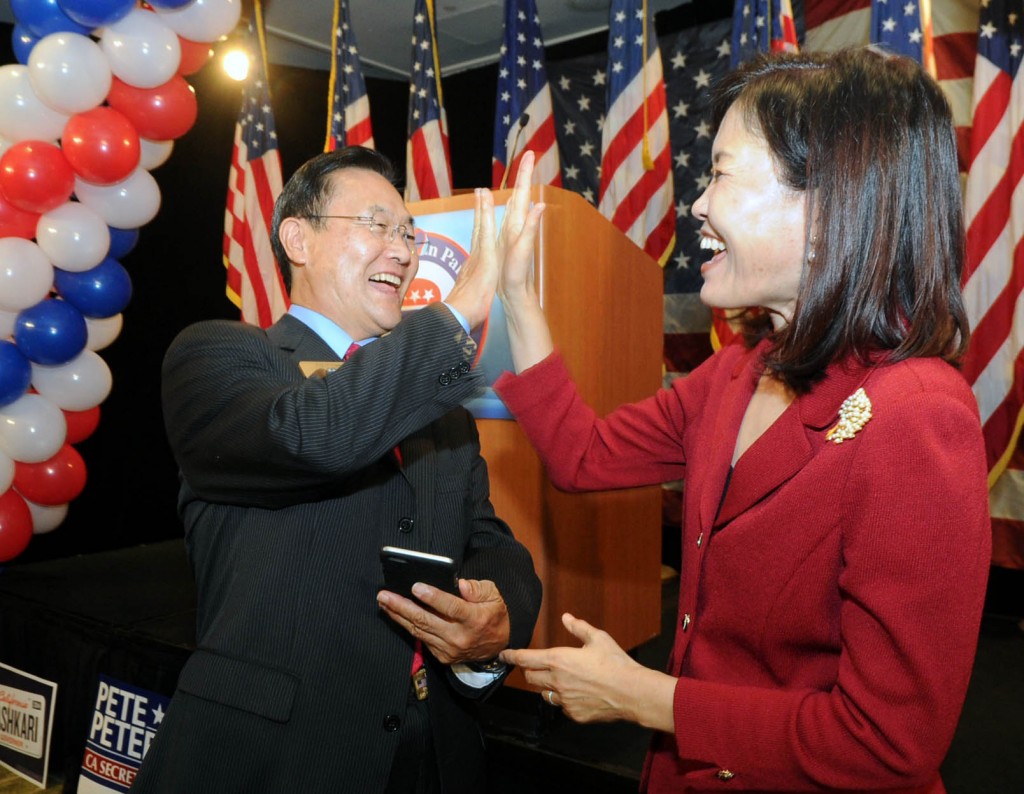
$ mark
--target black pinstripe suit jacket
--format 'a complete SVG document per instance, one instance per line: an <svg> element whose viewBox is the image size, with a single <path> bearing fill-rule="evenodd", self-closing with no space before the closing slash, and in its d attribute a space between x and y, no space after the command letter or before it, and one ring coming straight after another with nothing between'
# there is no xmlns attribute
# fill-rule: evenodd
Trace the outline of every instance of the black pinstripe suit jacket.
<svg viewBox="0 0 1024 794"><path fill-rule="evenodd" d="M168 350L163 367L163 406L169 441L181 470L180 510L198 590L197 648L182 672L170 707L131 791L188 794L243 792L382 792L400 734L409 686L413 641L378 610L375 595L382 583L378 549L384 545L405 546L456 557L462 577L494 579L509 607L513 646L528 645L542 597L529 553L494 514L474 421L460 405L479 385L480 376L468 368L476 346L447 309L439 305L420 310L326 377L303 377L297 362L333 360L331 348L305 325L287 314L267 332L236 322L204 321L183 331ZM473 702L452 689L444 668L429 659L431 724L446 792L480 791L483 763L482 742ZM390 451L400 442L402 467Z"/></svg>

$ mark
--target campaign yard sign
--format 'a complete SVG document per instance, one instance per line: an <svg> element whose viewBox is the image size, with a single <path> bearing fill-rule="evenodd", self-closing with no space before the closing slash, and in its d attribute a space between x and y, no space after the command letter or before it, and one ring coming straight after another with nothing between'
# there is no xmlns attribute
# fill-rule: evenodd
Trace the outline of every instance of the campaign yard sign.
<svg viewBox="0 0 1024 794"><path fill-rule="evenodd" d="M101 674L98 678L96 696L77 789L78 794L109 794L113 792L127 792L134 780L143 759L162 721L170 698L122 682Z"/></svg>
<svg viewBox="0 0 1024 794"><path fill-rule="evenodd" d="M0 662L0 764L41 788L46 788L57 684L27 673Z"/></svg>

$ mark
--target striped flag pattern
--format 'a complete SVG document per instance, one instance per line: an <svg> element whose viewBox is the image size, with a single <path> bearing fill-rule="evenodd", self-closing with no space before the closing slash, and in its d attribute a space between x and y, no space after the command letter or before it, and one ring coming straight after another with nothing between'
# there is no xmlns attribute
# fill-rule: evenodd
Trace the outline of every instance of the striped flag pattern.
<svg viewBox="0 0 1024 794"><path fill-rule="evenodd" d="M664 364L667 381L690 371L713 352L709 337L710 311L698 298L702 280L698 269L706 254L699 249L699 222L690 213L690 207L707 185L710 168L711 134L707 116L711 84L730 69L730 20L722 19L704 25L688 28L659 40L666 69L665 84L672 152L676 246L664 267ZM605 115L606 57L595 55L548 63L563 173L563 187L577 192L596 206L600 181L600 127Z"/></svg>
<svg viewBox="0 0 1024 794"><path fill-rule="evenodd" d="M653 23L644 0L611 0L607 69L607 115L603 122L601 146L601 176L598 204L599 211L663 266L675 248L675 217L669 131L661 56Z"/></svg>
<svg viewBox="0 0 1024 794"><path fill-rule="evenodd" d="M537 154L534 179L537 183L561 186L562 182L550 88L547 79L540 23L534 0L506 0L503 39L500 54L492 164L492 187L513 186L520 156L529 149ZM505 178L506 170L510 171L509 178Z"/></svg>
<svg viewBox="0 0 1024 794"><path fill-rule="evenodd" d="M411 201L451 196L452 183L447 123L442 100L440 68L437 48L436 29L433 0L415 0L412 45L412 71L411 76L406 161L407 175L404 199Z"/></svg>
<svg viewBox="0 0 1024 794"><path fill-rule="evenodd" d="M325 152L349 145L359 145L375 149L371 122L369 102L361 66L355 34L350 22L348 0L335 0L332 40L332 62L329 86L328 126Z"/></svg>
<svg viewBox="0 0 1024 794"><path fill-rule="evenodd" d="M957 133L961 172L966 174L970 144L972 87L979 13L979 0L930 0L932 4L931 24L935 74L951 106ZM872 0L807 0L805 4L806 35L803 48L809 51L834 50L842 47L868 44L870 37Z"/></svg>
<svg viewBox="0 0 1024 794"><path fill-rule="evenodd" d="M240 310L243 321L266 328L287 310L289 303L280 272L271 249L270 234L273 205L282 188L282 170L268 84L261 5L257 0L247 28L246 42L251 65L235 130L226 206L223 257L227 273L227 296Z"/></svg>
<svg viewBox="0 0 1024 794"><path fill-rule="evenodd" d="M967 267L964 274L964 294L974 335L963 368L978 398L990 467L990 485L999 485L993 490L994 558L998 563L1024 567L1024 513L1013 505L1024 495L1024 473L1015 467L1007 471L1018 445L1024 404L1024 252L1020 247L1024 229L1024 200L1018 192L1024 169L1022 143L1024 115L1024 74L1019 73L1024 52L1024 0L990 0L981 7L974 77L973 120L965 205L967 227Z"/></svg>
<svg viewBox="0 0 1024 794"><path fill-rule="evenodd" d="M731 49L731 66L735 67L757 52L770 51L797 51L797 37L791 0L735 0Z"/></svg>

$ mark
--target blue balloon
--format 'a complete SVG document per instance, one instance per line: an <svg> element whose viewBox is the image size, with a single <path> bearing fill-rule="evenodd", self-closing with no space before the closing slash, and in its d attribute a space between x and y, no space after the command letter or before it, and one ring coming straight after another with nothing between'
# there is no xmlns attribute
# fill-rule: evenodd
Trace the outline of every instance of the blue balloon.
<svg viewBox="0 0 1024 794"><path fill-rule="evenodd" d="M113 227L108 227L110 234L110 245L107 256L112 259L121 260L127 254L133 250L139 239L141 231L137 228L127 229L121 229Z"/></svg>
<svg viewBox="0 0 1024 794"><path fill-rule="evenodd" d="M149 0L150 4L155 8L169 10L181 8L192 2L194 0Z"/></svg>
<svg viewBox="0 0 1024 794"><path fill-rule="evenodd" d="M98 265L88 270L80 272L72 272L54 268L56 288L62 298L77 308L85 317L100 318L110 317L119 313L127 306L132 294L132 286L129 274L121 264L112 258L106 258Z"/></svg>
<svg viewBox="0 0 1024 794"><path fill-rule="evenodd" d="M0 343L0 406L8 405L22 396L28 389L31 379L31 366L28 360L15 344L3 339Z"/></svg>
<svg viewBox="0 0 1024 794"><path fill-rule="evenodd" d="M31 34L26 28L21 25L15 25L12 32L12 46L15 56L19 63L27 65L30 53L35 44L39 39Z"/></svg>
<svg viewBox="0 0 1024 794"><path fill-rule="evenodd" d="M21 351L30 361L43 365L53 366L66 363L79 354L85 347L87 339L87 328L85 320L80 311L68 302L58 299L48 298L20 312L15 320L14 340Z"/></svg>
<svg viewBox="0 0 1024 794"><path fill-rule="evenodd" d="M16 22L21 24L33 35L40 38L55 32L72 32L87 35L92 29L79 24L66 15L59 6L57 0L11 0L10 5Z"/></svg>
<svg viewBox="0 0 1024 794"><path fill-rule="evenodd" d="M66 15L74 21L91 29L113 24L127 15L135 6L135 0L58 0L58 4Z"/></svg>

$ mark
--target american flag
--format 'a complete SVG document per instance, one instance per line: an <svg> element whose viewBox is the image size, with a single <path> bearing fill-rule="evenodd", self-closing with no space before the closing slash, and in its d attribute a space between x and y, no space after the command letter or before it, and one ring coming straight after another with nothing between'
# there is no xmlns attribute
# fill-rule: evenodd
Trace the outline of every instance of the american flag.
<svg viewBox="0 0 1024 794"><path fill-rule="evenodd" d="M673 201L672 157L661 56L653 22L642 0L611 0L607 68L600 78L607 83L607 114L601 125L601 174L598 202L598 210L653 258L664 265L675 245L675 217Z"/></svg>
<svg viewBox="0 0 1024 794"><path fill-rule="evenodd" d="M690 371L713 352L709 338L710 312L698 299L702 281L698 268L706 255L699 248L699 222L690 215L690 207L709 182L711 131L706 115L712 83L730 69L730 20L723 19L659 39L665 66L665 84L672 151L676 245L664 266L664 364L668 380ZM600 128L605 116L606 57L595 55L548 63L563 172L563 187L579 193L595 205L600 183Z"/></svg>
<svg viewBox="0 0 1024 794"><path fill-rule="evenodd" d="M935 66L932 48L931 12L930 12L931 0L905 0L901 3L897 0L879 0L871 5L870 38L871 43L883 45L892 52L910 57L922 64L934 77Z"/></svg>
<svg viewBox="0 0 1024 794"><path fill-rule="evenodd" d="M446 116L443 108L433 0L416 0L412 41L412 71L411 75L406 162L407 172L405 195L407 201L451 196L452 180Z"/></svg>
<svg viewBox="0 0 1024 794"><path fill-rule="evenodd" d="M792 7L790 0L736 0L733 15L733 25L731 45L731 65L735 67L757 52L770 51L797 51L797 38Z"/></svg>
<svg viewBox="0 0 1024 794"><path fill-rule="evenodd" d="M332 42L333 55L329 86L328 130L325 151L348 145L359 145L374 148L369 102L363 77L355 34L350 22L348 0L335 0Z"/></svg>
<svg viewBox="0 0 1024 794"><path fill-rule="evenodd" d="M970 146L972 82L978 26L979 0L931 0L935 74L951 106L957 133L961 172L966 173ZM870 38L872 0L806 0L805 9L806 31L804 49L809 51L832 50L847 46L867 44Z"/></svg>
<svg viewBox="0 0 1024 794"><path fill-rule="evenodd" d="M967 226L967 265L964 276L964 294L974 335L962 371L971 382L979 404L989 460L994 539L993 562L1024 569L1024 524L1020 504L1024 489L1024 467L1018 445L1024 400L1024 301L1024 256L1019 245L1024 232L1024 203L1017 193L1024 170L1024 154L1020 149L1021 123L1024 118L1024 74L1019 74L1024 50L1024 0L990 0L981 7L974 76L973 121L965 204Z"/></svg>
<svg viewBox="0 0 1024 794"><path fill-rule="evenodd" d="M273 205L282 188L282 168L268 86L261 5L257 0L248 25L246 41L251 66L235 131L226 208L223 246L225 266L227 270L227 296L240 309L242 320L266 328L288 309L289 301L270 244L270 234Z"/></svg>
<svg viewBox="0 0 1024 794"><path fill-rule="evenodd" d="M524 151L531 150L537 153L534 180L539 184L562 185L550 89L545 70L543 42L540 24L534 0L505 0L504 34L500 54L492 164L492 187L500 188L507 169L511 172L505 181L509 187L513 186L520 156ZM509 156L515 156L510 164Z"/></svg>

